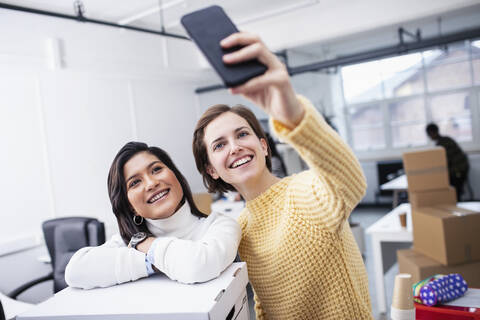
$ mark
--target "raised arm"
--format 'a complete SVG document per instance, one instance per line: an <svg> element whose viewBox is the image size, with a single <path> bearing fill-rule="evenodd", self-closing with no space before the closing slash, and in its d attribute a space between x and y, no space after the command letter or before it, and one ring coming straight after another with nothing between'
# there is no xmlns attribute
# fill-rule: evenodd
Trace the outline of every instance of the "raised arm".
<svg viewBox="0 0 480 320"><path fill-rule="evenodd" d="M147 277L147 273L145 265L145 254L132 248L127 248L119 235L115 235L103 245L96 247L86 247L79 250L73 255L66 268L65 273L65 277L66 283L70 286L85 289L89 289L97 287L107 287L122 283L136 280L143 277Z"/></svg>
<svg viewBox="0 0 480 320"><path fill-rule="evenodd" d="M305 115L301 122L292 130L280 122L275 120L272 121L274 130L278 136L293 146L310 167L317 175L324 186L331 188L333 192L341 196L343 201L349 210L352 210L362 198L366 189L366 181L359 163L351 149L334 130L330 127L319 113L314 107L306 98L299 96L298 99L305 109Z"/></svg>
<svg viewBox="0 0 480 320"><path fill-rule="evenodd" d="M226 48L237 46L246 46L239 50L224 56L224 62L232 64L256 58L268 67L264 75L253 78L241 86L231 89L232 94L240 94L254 103L270 115L278 135L291 144L318 175L319 183L341 197L347 210L332 211L332 215L339 214L335 219L345 219L345 212L352 209L359 202L365 191L366 187L365 179L357 159L351 150L342 140L335 131L331 129L307 99L301 97L297 97L294 91L286 68L276 56L272 53L268 49L256 35L242 32L231 35L222 41L221 45ZM317 199L321 201L325 199Z"/></svg>

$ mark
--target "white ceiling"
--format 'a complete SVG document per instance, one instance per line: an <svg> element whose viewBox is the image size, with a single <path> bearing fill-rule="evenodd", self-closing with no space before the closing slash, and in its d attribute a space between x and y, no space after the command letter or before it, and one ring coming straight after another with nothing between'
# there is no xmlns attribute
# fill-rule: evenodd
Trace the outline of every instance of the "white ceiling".
<svg viewBox="0 0 480 320"><path fill-rule="evenodd" d="M221 5L240 29L259 33L272 50L276 50L335 39L391 25L395 25L429 16L441 15L456 10L480 4L480 0L299 0L295 1L291 0L231 0L225 1L199 0L82 0L85 10L84 15L89 18L159 30L162 20L166 31L172 33L185 34L179 22L181 15L214 4ZM74 15L73 0L16 0L4 1L0 2ZM160 14L159 5L164 8Z"/></svg>

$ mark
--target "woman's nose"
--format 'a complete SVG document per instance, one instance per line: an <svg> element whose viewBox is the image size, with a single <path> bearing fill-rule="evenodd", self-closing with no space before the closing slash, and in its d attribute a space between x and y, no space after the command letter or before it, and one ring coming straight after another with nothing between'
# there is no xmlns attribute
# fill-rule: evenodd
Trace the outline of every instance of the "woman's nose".
<svg viewBox="0 0 480 320"><path fill-rule="evenodd" d="M230 147L231 145L230 150L230 154L234 154L238 153L241 149L241 145L240 147L234 140L232 143L231 141Z"/></svg>
<svg viewBox="0 0 480 320"><path fill-rule="evenodd" d="M153 189L154 188L158 185L159 182L152 176L147 176L145 180L146 189L149 190Z"/></svg>

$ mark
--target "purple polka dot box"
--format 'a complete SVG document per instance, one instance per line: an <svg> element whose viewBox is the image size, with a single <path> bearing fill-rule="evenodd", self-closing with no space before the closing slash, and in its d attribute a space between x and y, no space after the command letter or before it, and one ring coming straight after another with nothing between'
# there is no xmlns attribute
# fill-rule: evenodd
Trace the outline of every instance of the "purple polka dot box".
<svg viewBox="0 0 480 320"><path fill-rule="evenodd" d="M437 304L441 304L453 300L462 296L466 293L468 287L466 282L460 274L449 274L435 279L423 285L420 290L419 295L420 300L421 299L422 303L428 306L432 306Z"/></svg>

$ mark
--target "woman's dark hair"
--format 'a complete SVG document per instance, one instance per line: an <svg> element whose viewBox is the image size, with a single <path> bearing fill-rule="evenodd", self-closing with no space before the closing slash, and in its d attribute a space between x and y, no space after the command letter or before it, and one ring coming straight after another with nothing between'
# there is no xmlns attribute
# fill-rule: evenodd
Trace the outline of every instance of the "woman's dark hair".
<svg viewBox="0 0 480 320"><path fill-rule="evenodd" d="M271 171L271 152L267 142L267 138L258 120L253 113L253 112L246 107L241 105L237 105L233 107L221 104L208 108L199 119L196 125L193 137L192 147L195 160L198 171L202 174L204 184L210 193L217 192L235 191L235 188L231 185L219 178L215 180L209 174L207 170L209 163L207 149L204 142L205 130L208 124L224 113L231 112L245 119L259 139L264 139L267 144L268 154L266 157L266 165L269 171Z"/></svg>
<svg viewBox="0 0 480 320"><path fill-rule="evenodd" d="M147 152L155 156L174 173L182 188L184 197L182 201L186 200L189 204L192 214L199 217L206 217L197 207L194 202L191 190L186 179L177 168L168 154L163 150L157 147L149 146L147 144L139 142L129 142L121 148L115 157L110 168L108 176L108 192L114 214L116 216L120 234L126 245L135 233L142 231L150 234L145 222L138 226L133 223L133 219L134 213L131 205L128 200L126 184L123 170L125 165L132 157L141 152Z"/></svg>
<svg viewBox="0 0 480 320"><path fill-rule="evenodd" d="M278 177L284 177L288 174L287 173L286 167L282 157L278 151L276 147L276 144L271 135L267 132L265 133L266 135L268 144L271 151L271 157L274 158L278 159L278 163L280 167L275 168L273 164L272 162L272 173Z"/></svg>

